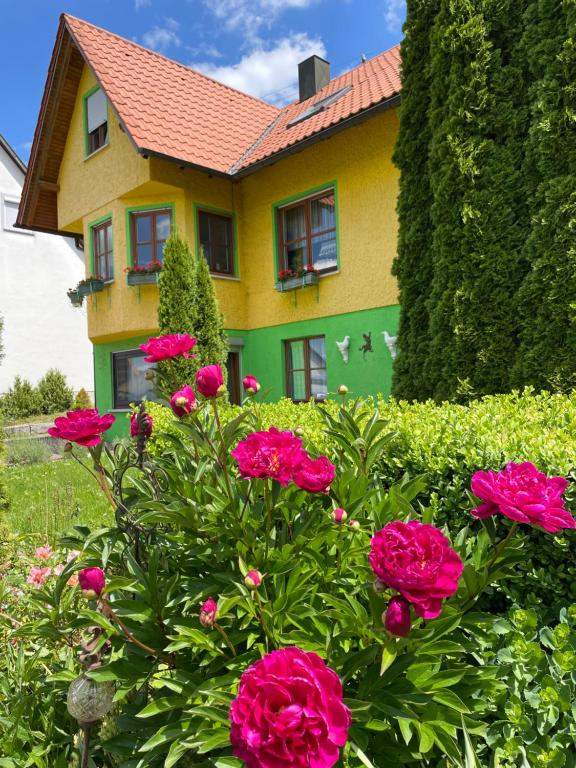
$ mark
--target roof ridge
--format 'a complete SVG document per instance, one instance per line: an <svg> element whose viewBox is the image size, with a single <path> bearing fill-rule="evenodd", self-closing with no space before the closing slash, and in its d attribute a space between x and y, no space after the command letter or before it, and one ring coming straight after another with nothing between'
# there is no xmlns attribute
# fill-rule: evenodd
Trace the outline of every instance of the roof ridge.
<svg viewBox="0 0 576 768"><path fill-rule="evenodd" d="M91 27L114 37L132 46L139 48L147 53L164 60L183 69L188 72L210 81L223 88L264 105L269 108L280 111L280 108L276 107L272 104L264 100L219 81L212 77L189 67L161 53L111 31L68 13L60 14L66 23L69 19Z"/></svg>

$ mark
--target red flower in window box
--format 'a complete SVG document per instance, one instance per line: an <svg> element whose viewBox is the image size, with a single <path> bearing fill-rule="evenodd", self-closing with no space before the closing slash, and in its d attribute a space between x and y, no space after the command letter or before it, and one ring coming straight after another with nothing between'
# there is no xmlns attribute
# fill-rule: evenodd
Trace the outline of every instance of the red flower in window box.
<svg viewBox="0 0 576 768"><path fill-rule="evenodd" d="M146 265L141 266L137 265L126 267L124 271L128 274L143 274L156 273L162 271L163 265L160 261L155 260L150 262Z"/></svg>

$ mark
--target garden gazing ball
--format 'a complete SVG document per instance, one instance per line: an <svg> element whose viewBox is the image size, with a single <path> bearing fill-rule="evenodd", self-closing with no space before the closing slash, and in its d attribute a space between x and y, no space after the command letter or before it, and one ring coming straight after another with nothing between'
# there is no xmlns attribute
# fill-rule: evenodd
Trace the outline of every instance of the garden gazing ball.
<svg viewBox="0 0 576 768"><path fill-rule="evenodd" d="M67 708L70 714L81 725L95 722L101 719L109 712L112 707L115 690L114 684L109 682L95 682L84 675L80 675L69 685L67 696Z"/></svg>

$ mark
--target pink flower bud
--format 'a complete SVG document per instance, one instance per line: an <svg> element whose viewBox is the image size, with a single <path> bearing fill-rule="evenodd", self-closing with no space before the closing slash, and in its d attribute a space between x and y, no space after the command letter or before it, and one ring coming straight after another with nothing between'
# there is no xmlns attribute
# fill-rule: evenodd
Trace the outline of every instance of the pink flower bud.
<svg viewBox="0 0 576 768"><path fill-rule="evenodd" d="M247 395L254 395L260 390L261 386L257 379L251 375L247 375L243 380L243 387Z"/></svg>
<svg viewBox="0 0 576 768"><path fill-rule="evenodd" d="M188 414L197 407L196 398L193 390L189 385L185 385L182 389L173 394L170 399L170 405L175 415L180 418Z"/></svg>
<svg viewBox="0 0 576 768"><path fill-rule="evenodd" d="M105 587L106 579L103 570L97 567L92 567L90 568L85 568L78 573L78 578L80 586L85 595L89 599L94 599L100 596Z"/></svg>
<svg viewBox="0 0 576 768"><path fill-rule="evenodd" d="M217 364L202 367L196 374L196 388L206 399L213 399L225 393L226 389L224 385L223 374L221 366Z"/></svg>
<svg viewBox="0 0 576 768"><path fill-rule="evenodd" d="M410 605L406 599L400 596L396 596L391 599L383 616L384 627L390 634L401 637L405 637L409 634L411 626Z"/></svg>
<svg viewBox="0 0 576 768"><path fill-rule="evenodd" d="M135 412L130 415L130 432L131 436L135 438L138 437L139 426L138 425L138 416ZM153 419L149 414L145 414L145 423L144 434L145 438L149 438L152 433L153 423Z"/></svg>
<svg viewBox="0 0 576 768"><path fill-rule="evenodd" d="M360 530L360 524L358 520L354 519L350 520L349 525L352 530L356 531Z"/></svg>
<svg viewBox="0 0 576 768"><path fill-rule="evenodd" d="M346 395L348 392L348 387L345 385L343 384L339 386L338 390L338 394L342 395Z"/></svg>
<svg viewBox="0 0 576 768"><path fill-rule="evenodd" d="M217 611L217 602L210 596L202 605L199 614L200 623L206 628L213 628L216 621Z"/></svg>
<svg viewBox="0 0 576 768"><path fill-rule="evenodd" d="M344 522L347 518L347 514L345 510L341 508L335 508L332 513L332 518L335 523L340 524Z"/></svg>
<svg viewBox="0 0 576 768"><path fill-rule="evenodd" d="M294 430L294 434L299 437L302 437L305 433L305 431L303 427L301 426L297 426Z"/></svg>
<svg viewBox="0 0 576 768"><path fill-rule="evenodd" d="M250 570L246 575L244 581L247 586L251 589L255 589L259 587L262 581L262 575L259 571L255 570Z"/></svg>

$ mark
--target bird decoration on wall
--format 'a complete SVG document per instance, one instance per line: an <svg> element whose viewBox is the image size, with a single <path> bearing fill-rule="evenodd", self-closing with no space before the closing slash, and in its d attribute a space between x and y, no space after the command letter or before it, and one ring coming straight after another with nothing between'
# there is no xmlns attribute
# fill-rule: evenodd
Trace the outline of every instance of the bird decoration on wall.
<svg viewBox="0 0 576 768"><path fill-rule="evenodd" d="M370 331L369 333L365 334L363 333L362 335L364 339L364 343L359 349L363 354L364 360L367 352L373 352L372 341L372 335Z"/></svg>
<svg viewBox="0 0 576 768"><path fill-rule="evenodd" d="M392 360L395 360L397 355L397 336L390 336L386 330L381 333L384 337L384 340L389 351L391 356Z"/></svg>
<svg viewBox="0 0 576 768"><path fill-rule="evenodd" d="M346 335L342 341L336 341L336 344L344 362L344 363L348 363L349 357L350 336Z"/></svg>

